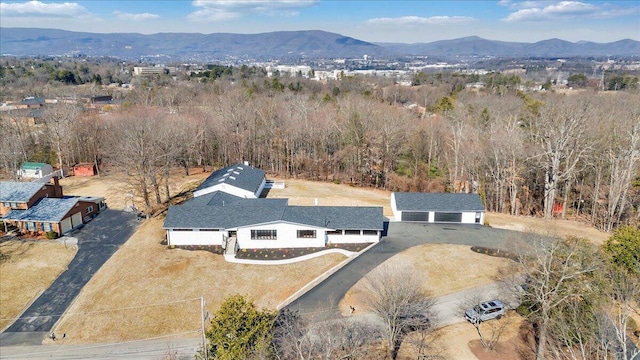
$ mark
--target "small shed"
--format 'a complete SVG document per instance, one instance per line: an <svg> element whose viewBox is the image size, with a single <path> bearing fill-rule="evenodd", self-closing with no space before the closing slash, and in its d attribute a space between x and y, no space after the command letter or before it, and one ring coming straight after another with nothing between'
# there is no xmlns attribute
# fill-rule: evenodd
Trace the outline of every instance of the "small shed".
<svg viewBox="0 0 640 360"><path fill-rule="evenodd" d="M53 173L53 169L51 165L45 163L31 162L25 162L18 171L17 175L22 178L43 178L48 176Z"/></svg>
<svg viewBox="0 0 640 360"><path fill-rule="evenodd" d="M484 224L485 209L479 194L453 193L420 193L394 192L391 196L391 205L394 215L395 221L436 223L482 224Z"/></svg>
<svg viewBox="0 0 640 360"><path fill-rule="evenodd" d="M74 166L73 167L73 175L76 176L94 176L97 174L97 170L95 164L89 163L81 163Z"/></svg>

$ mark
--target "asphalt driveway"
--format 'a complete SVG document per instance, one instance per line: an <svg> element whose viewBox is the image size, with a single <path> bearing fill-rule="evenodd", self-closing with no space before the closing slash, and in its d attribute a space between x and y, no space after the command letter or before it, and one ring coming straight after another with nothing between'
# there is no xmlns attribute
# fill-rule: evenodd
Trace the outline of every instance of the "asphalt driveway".
<svg viewBox="0 0 640 360"><path fill-rule="evenodd" d="M92 221L69 235L77 239L78 251L66 270L56 279L48 289L43 292L19 318L0 335L0 344L4 346L20 344L40 344L44 336L46 336L80 291L96 272L135 231L139 223L136 219L137 215L115 210L107 209Z"/></svg>
<svg viewBox="0 0 640 360"><path fill-rule="evenodd" d="M390 222L387 237L383 238L378 244L359 256L287 306L289 309L308 314L339 312L338 303L344 296L348 290L370 271L394 255L417 245L433 243L440 243L490 247L506 250L513 250L525 244L530 237L527 233L498 229L477 225L433 224Z"/></svg>

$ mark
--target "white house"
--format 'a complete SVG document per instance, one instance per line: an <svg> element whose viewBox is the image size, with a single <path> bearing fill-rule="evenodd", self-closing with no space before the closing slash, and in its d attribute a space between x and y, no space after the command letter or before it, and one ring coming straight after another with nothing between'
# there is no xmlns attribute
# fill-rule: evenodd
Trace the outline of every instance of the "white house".
<svg viewBox="0 0 640 360"><path fill-rule="evenodd" d="M297 206L288 206L288 199L267 199L248 196L248 190L238 184L251 184L250 188L255 190L254 195L264 187L264 181L255 181L259 178L254 171L241 171L249 169L245 164L236 175L233 183L239 186L226 184L227 173L233 173L237 165L215 171L196 191L199 195L179 206L170 206L163 227L167 232L167 241L170 246L186 246L195 245L220 246L225 249L231 246L237 249L322 247L333 244L354 243L371 243L379 241L383 231L384 219L382 207ZM205 192L216 186L218 180L210 181L211 178L224 179L219 183L227 185L211 192ZM240 196L236 195L242 187L246 191ZM208 183L216 185L203 186ZM227 192L231 187L236 189Z"/></svg>
<svg viewBox="0 0 640 360"><path fill-rule="evenodd" d="M420 193L394 192L391 196L391 206L394 216L395 221L439 223L480 224L484 224L485 209L480 197L478 194L455 193Z"/></svg>
<svg viewBox="0 0 640 360"><path fill-rule="evenodd" d="M220 169L212 173L194 192L194 197L196 197L219 191L239 197L244 198L258 198L265 186L266 181L265 172L246 164L239 163L234 165Z"/></svg>
<svg viewBox="0 0 640 360"><path fill-rule="evenodd" d="M29 162L25 162L18 171L17 175L22 178L43 178L48 176L53 173L53 169L51 165L44 163Z"/></svg>

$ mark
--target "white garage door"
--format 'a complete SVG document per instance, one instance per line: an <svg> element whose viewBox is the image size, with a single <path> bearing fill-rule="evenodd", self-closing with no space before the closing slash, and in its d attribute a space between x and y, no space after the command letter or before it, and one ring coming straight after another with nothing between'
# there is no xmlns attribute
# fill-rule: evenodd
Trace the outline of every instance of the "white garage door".
<svg viewBox="0 0 640 360"><path fill-rule="evenodd" d="M71 217L72 227L75 228L76 228L83 224L82 220L82 216L81 212L80 212L73 214Z"/></svg>
<svg viewBox="0 0 640 360"><path fill-rule="evenodd" d="M61 233L64 234L71 230L72 229L71 218L66 218L61 221Z"/></svg>

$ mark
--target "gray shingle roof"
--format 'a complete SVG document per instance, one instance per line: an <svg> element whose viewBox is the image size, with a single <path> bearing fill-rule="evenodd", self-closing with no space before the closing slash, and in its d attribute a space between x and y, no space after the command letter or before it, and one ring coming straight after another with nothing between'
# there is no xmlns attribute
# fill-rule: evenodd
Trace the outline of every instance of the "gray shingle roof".
<svg viewBox="0 0 640 360"><path fill-rule="evenodd" d="M70 197L68 198L44 198L27 210L13 210L4 216L5 219L17 221L55 222L61 221L68 212L75 206L79 199L75 197Z"/></svg>
<svg viewBox="0 0 640 360"><path fill-rule="evenodd" d="M197 187L195 191L202 190L222 183L255 193L259 188L265 178L265 172L249 165L239 163L218 170L214 172L201 184Z"/></svg>
<svg viewBox="0 0 640 360"><path fill-rule="evenodd" d="M35 182L16 182L0 181L0 202L14 202L25 203L29 201L41 188L45 186L43 183Z"/></svg>
<svg viewBox="0 0 640 360"><path fill-rule="evenodd" d="M473 211L484 211L485 209L478 194L450 193L419 193L395 192L394 195L397 209L401 211L429 211L450 212Z"/></svg>
<svg viewBox="0 0 640 360"><path fill-rule="evenodd" d="M353 229L382 230L384 220L382 207L299 206L287 206L287 199L245 199L222 193L218 192L191 199L181 206L170 206L164 224L164 229L179 228L195 229L196 228L227 229L279 221L301 224L315 227L346 230ZM223 206L221 202L226 199Z"/></svg>
<svg viewBox="0 0 640 360"><path fill-rule="evenodd" d="M383 211L382 207L360 207L338 206L291 206L286 208L282 220L290 222L332 229L351 230L359 230L363 229L370 230L382 230L384 221Z"/></svg>

